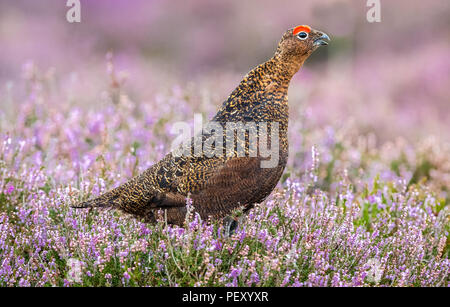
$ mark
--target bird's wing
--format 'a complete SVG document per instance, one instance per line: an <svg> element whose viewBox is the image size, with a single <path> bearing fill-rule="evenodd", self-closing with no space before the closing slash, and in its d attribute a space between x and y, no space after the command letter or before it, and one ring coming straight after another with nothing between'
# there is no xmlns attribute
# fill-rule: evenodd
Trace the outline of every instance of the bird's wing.
<svg viewBox="0 0 450 307"><path fill-rule="evenodd" d="M273 182L277 182L282 172L282 168L275 170L261 167L261 158L257 157L234 157L223 161L214 160L211 166L193 169L182 178L182 185L191 183L190 187L190 196L197 211L201 212L205 212L205 215L223 215L240 206L245 205L250 205L261 201L274 189Z"/></svg>
<svg viewBox="0 0 450 307"><path fill-rule="evenodd" d="M204 212L203 216L226 213L241 205L250 205L261 201L271 192L282 173L284 167L276 166L277 170L261 167L262 157L214 157L209 158L203 155L198 157L194 155L176 156L170 153L163 159L139 176L128 182L120 189L120 208L129 213L142 214L149 210L176 208L186 207L186 198L190 197L193 201L196 211ZM200 138L193 138L192 142L205 140Z"/></svg>

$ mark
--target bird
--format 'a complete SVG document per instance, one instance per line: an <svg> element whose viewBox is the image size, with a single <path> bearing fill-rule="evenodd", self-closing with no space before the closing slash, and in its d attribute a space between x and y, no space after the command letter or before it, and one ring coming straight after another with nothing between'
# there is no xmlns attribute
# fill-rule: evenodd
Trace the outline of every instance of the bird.
<svg viewBox="0 0 450 307"><path fill-rule="evenodd" d="M330 39L328 35L307 25L300 25L289 29L283 34L272 57L249 72L245 76L224 102L210 122L220 125L224 131L231 131L228 123L242 123L250 128L243 134L237 133L236 145L231 143L229 138L224 138L223 144L229 152L220 147L220 141L211 148L218 149L217 154L193 154L193 148L197 145L204 145L213 134L212 132L195 135L187 142L188 146L171 151L162 159L137 176L117 187L95 198L71 206L75 208L109 208L118 209L150 223L155 223L161 209L168 224L183 226L189 206L205 220L227 218L236 208L242 208L245 213L266 199L272 192L278 183L286 166L288 157L288 89L291 79L299 70L307 59L319 46L328 45ZM250 135L261 127L259 123L270 123L274 125L266 128L267 146L271 145L276 146L273 152L277 159L270 167L263 167L263 162L269 160L262 153L261 143L250 142Z"/></svg>

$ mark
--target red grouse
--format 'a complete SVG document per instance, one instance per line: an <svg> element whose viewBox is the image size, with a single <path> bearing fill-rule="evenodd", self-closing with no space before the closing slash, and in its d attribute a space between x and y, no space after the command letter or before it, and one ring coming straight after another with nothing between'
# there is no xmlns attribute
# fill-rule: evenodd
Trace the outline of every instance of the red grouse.
<svg viewBox="0 0 450 307"><path fill-rule="evenodd" d="M312 29L308 26L302 25L286 31L280 41L273 57L249 72L225 101L211 122L221 125L223 135L230 129L228 123L241 123L249 129L244 134L239 133L235 144L230 145L229 139L225 135L222 144L215 143L214 154L195 154L190 149L181 154L172 152L141 174L118 187L94 199L74 205L78 208L99 207L112 207L145 219L148 223L155 221L157 211L161 209L165 212L168 223L182 225L187 211L186 199L190 198L195 209L203 219L211 218L221 218L229 215L235 209L242 206L246 211L255 204L263 201L272 191L278 182L286 165L288 154L288 98L287 94L290 81L306 60L319 46L328 44L329 38L325 33ZM273 165L264 165L268 155L262 155L261 139L267 140L266 148L277 146L275 155L277 159ZM194 136L188 145L194 149L195 144L202 146L209 142L210 133ZM261 133L261 123L266 123L267 139L258 135L258 143L250 137L255 128ZM243 149L245 155L239 154L238 149Z"/></svg>

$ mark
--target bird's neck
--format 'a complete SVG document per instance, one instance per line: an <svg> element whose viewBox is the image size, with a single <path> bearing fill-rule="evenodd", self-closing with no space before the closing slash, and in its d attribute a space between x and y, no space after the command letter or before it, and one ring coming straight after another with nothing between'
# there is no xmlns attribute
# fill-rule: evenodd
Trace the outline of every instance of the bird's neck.
<svg viewBox="0 0 450 307"><path fill-rule="evenodd" d="M291 79L298 71L304 63L304 60L296 58L287 58L277 53L272 58L258 66L247 75L241 83L241 85L247 86L251 86L255 84L259 85L258 91L283 92L287 93L287 92Z"/></svg>
<svg viewBox="0 0 450 307"><path fill-rule="evenodd" d="M253 99L249 96L249 93L255 96L259 96L258 101L259 103L264 95L268 94L282 104L287 103L287 93L290 81L294 75L300 68L304 61L298 61L284 58L280 54L276 53L272 58L258 66L248 73L224 103L222 109L230 105L237 106L235 105L251 104L255 97Z"/></svg>
<svg viewBox="0 0 450 307"><path fill-rule="evenodd" d="M299 70L302 66L306 59L294 56L284 55L277 53L269 60L265 63L270 63L270 65L274 67L271 73L275 74L278 79L285 81L288 85L292 78Z"/></svg>

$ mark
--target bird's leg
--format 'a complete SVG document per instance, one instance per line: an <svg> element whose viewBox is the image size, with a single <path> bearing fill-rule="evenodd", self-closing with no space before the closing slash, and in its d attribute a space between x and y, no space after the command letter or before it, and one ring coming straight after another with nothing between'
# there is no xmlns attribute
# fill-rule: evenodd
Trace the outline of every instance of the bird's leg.
<svg viewBox="0 0 450 307"><path fill-rule="evenodd" d="M238 227L240 223L242 223L245 214L246 214L253 208L255 204L249 204L244 206L242 210L242 214L239 214L235 215L227 216L223 219L224 233L226 237L230 237L235 231Z"/></svg>
<svg viewBox="0 0 450 307"><path fill-rule="evenodd" d="M224 236L227 237L232 237L230 236L234 233L238 226L238 223L237 218L233 218L232 216L226 216L224 219L223 217Z"/></svg>

